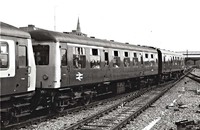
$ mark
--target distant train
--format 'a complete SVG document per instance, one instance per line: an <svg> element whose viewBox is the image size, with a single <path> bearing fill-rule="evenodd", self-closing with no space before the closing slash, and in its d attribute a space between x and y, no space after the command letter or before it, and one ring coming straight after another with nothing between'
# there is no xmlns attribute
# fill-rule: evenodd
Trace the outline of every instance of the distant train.
<svg viewBox="0 0 200 130"><path fill-rule="evenodd" d="M39 30L31 31L28 33L5 23L1 22L0 41L0 68L1 108L1 123L4 125L8 124L9 122L28 115L40 109L49 109L61 112L64 108L80 104L84 105L90 103L94 98L105 95L112 94L114 95L137 89L162 82L180 76L185 68L183 55L178 53L151 47L133 45L125 43L121 43L113 41L104 40L82 36L45 30Z"/></svg>

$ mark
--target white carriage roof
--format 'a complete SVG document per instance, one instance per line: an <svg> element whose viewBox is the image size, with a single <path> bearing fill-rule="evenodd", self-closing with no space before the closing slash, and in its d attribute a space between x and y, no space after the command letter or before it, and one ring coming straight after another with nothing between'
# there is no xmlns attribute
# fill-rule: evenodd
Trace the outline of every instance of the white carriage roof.
<svg viewBox="0 0 200 130"><path fill-rule="evenodd" d="M31 38L29 33L23 31L18 28L11 25L7 24L3 22L0 22L0 35L3 36L10 36L14 37L27 38Z"/></svg>

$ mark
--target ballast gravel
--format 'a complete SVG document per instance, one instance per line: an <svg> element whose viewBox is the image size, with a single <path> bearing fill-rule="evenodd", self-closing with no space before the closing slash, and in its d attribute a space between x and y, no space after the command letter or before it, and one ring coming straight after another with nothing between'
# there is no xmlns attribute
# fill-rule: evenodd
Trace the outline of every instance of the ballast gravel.
<svg viewBox="0 0 200 130"><path fill-rule="evenodd" d="M158 100L149 108L140 115L134 120L130 122L127 126L122 129L125 130L177 130L177 125L176 127L175 122L177 122L185 120L192 121L192 120L196 121L200 120L200 96L197 92L200 88L200 84L186 77L177 84ZM195 75L200 75L200 70L196 70L191 73L197 74Z"/></svg>
<svg viewBox="0 0 200 130"><path fill-rule="evenodd" d="M103 110L107 108L112 106L113 105L118 103L125 99L127 97L122 97L122 98L112 101L106 102L108 103L99 104L99 105L92 108L89 108L85 110L81 110L81 111L65 115L54 119L50 119L46 121L40 122L42 123L33 124L24 128L20 128L20 130L52 130L63 130L61 129L65 126L70 126L70 125L75 123L94 114L98 113L98 112Z"/></svg>
<svg viewBox="0 0 200 130"><path fill-rule="evenodd" d="M176 127L175 122L181 121L184 120L200 120L200 113L197 112L200 111L200 95L197 94L197 89L199 89L200 91L200 84L188 78L185 78L182 80L159 99L149 108L139 115L136 119L132 121L123 128L123 130L167 130L171 129L172 130L176 130ZM118 100L111 103L100 105L94 108L80 111L80 112L75 113L66 115L55 119L51 119L41 123L29 126L28 127L19 129L22 130L28 129L31 130L62 130L63 125L69 125L75 123L80 120L100 111L120 101L121 100ZM196 70L192 72L192 73L200 76L200 69L196 69Z"/></svg>

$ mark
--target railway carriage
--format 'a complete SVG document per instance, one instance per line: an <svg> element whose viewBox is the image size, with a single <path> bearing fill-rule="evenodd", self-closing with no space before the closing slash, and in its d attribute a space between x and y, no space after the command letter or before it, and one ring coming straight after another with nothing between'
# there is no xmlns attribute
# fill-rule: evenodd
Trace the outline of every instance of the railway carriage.
<svg viewBox="0 0 200 130"><path fill-rule="evenodd" d="M0 102L1 106L0 111L0 120L3 125L9 124L9 121L15 122L22 117L29 115L34 115L37 111L42 109L50 111L55 110L59 112L70 106L72 107L78 104L85 105L95 98L110 94L119 94L141 88L177 77L184 71L184 59L183 55L173 52L145 46L141 46L131 45L127 43L121 43L113 41L104 40L79 35L63 33L45 30L39 29L41 30L30 31L29 33L22 31L15 27L1 22L0 26Z"/></svg>
<svg viewBox="0 0 200 130"><path fill-rule="evenodd" d="M74 103L75 99L80 99L87 102L93 97L111 93L122 93L129 89L137 88L140 83L141 78L148 82L147 79L153 83L157 79L158 71L158 57L157 50L153 48L126 44L125 43L121 43L93 38L86 37L44 30L36 30L30 32L32 38L33 48L34 53L37 67L37 80L36 85L38 89L44 90L47 95L55 95L55 99L59 99L57 104L63 104L58 107L66 106ZM66 102L64 101L69 100Z"/></svg>
<svg viewBox="0 0 200 130"><path fill-rule="evenodd" d="M36 73L35 75L36 70L32 47L30 34L22 31L17 28L2 22L0 22L0 78L0 101L1 107L0 111L1 117L0 116L1 122L5 124L9 122L10 118L13 117L17 118L25 115L30 114L27 110L30 106L30 100L33 94L34 94L35 89ZM12 117L11 115L12 112Z"/></svg>
<svg viewBox="0 0 200 130"><path fill-rule="evenodd" d="M175 78L181 74L183 73L181 72L183 72L185 68L185 63L184 65L185 58L182 54L166 50L161 50L161 48L158 52L158 53L160 60L158 61L162 62L161 61L163 62L159 64L161 64L159 70L160 70L159 74L160 73L162 78L160 78L164 80L168 79Z"/></svg>

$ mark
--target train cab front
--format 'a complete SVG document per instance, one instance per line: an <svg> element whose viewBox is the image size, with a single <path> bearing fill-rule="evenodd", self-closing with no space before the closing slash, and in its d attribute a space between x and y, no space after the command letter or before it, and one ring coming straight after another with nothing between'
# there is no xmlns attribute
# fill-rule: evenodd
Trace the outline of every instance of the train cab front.
<svg viewBox="0 0 200 130"><path fill-rule="evenodd" d="M60 87L60 78L61 80L60 71L60 60L58 61L60 54L57 49L59 49L59 48L58 44L54 43L44 42L40 43L36 42L33 42L33 48L36 66L36 89L37 89L35 97L36 101L35 101L40 107L42 104L42 108L50 107L51 106L54 99L53 98L56 94L58 90Z"/></svg>
<svg viewBox="0 0 200 130"><path fill-rule="evenodd" d="M55 44L43 43L35 43L33 46L33 48L35 60L37 70L36 73L36 85L37 89L45 90L49 90L57 88L61 87L60 86L60 62L58 61L57 60L60 55L56 49L59 49L59 46Z"/></svg>

